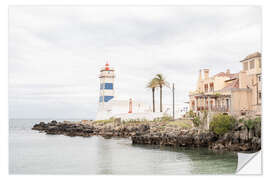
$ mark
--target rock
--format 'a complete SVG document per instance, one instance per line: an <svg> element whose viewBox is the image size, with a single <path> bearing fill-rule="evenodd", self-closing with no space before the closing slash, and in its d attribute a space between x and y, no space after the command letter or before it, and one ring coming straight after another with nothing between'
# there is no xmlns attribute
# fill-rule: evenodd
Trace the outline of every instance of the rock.
<svg viewBox="0 0 270 180"><path fill-rule="evenodd" d="M83 129L84 134L85 133L89 133L90 134L94 132L93 130L88 128L89 129Z"/></svg>
<svg viewBox="0 0 270 180"><path fill-rule="evenodd" d="M95 135L99 135L105 138L118 137L131 137L132 143L135 144L146 144L170 146L187 147L208 147L209 149L218 150L245 151L258 151L261 147L260 131L255 129L252 132L247 130L244 126L240 124L234 129L232 131L219 136L211 132L197 128L187 129L182 129L176 126L169 125L165 122L133 123L120 123L122 121L110 123L98 123L83 121L80 123L67 121L63 122L52 121L48 123L41 122L34 125L32 129L44 132L48 134L63 134L69 136L76 136L89 137Z"/></svg>
<svg viewBox="0 0 270 180"><path fill-rule="evenodd" d="M232 136L234 136L229 132L230 133L225 133L222 138L222 141L227 142L231 141L232 140Z"/></svg>
<svg viewBox="0 0 270 180"><path fill-rule="evenodd" d="M52 120L50 124L57 124L57 121L56 120Z"/></svg>
<svg viewBox="0 0 270 180"><path fill-rule="evenodd" d="M244 123L238 123L236 127L235 126L234 131L240 131L246 129L246 125L245 127Z"/></svg>
<svg viewBox="0 0 270 180"><path fill-rule="evenodd" d="M254 136L254 130L252 129L250 129L248 133L248 139L252 139Z"/></svg>
<svg viewBox="0 0 270 180"><path fill-rule="evenodd" d="M251 148L250 144L244 144L240 146L239 145L239 149L242 151L247 151L251 149Z"/></svg>
<svg viewBox="0 0 270 180"><path fill-rule="evenodd" d="M241 131L240 132L240 136L239 134L240 142L242 142L243 143L247 141L248 139L248 131L249 130L245 129Z"/></svg>
<svg viewBox="0 0 270 180"><path fill-rule="evenodd" d="M240 142L240 133L241 132L238 131L234 132L232 138L232 142L235 144Z"/></svg>

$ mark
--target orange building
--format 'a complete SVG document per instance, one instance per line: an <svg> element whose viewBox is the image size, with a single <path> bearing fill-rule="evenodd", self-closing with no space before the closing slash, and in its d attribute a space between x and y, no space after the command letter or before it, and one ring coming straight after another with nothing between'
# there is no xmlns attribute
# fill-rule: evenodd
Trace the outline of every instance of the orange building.
<svg viewBox="0 0 270 180"><path fill-rule="evenodd" d="M261 115L261 54L258 52L251 54L244 59L240 61L243 65L243 69L238 73L230 73L230 69L225 72L221 72L213 76L209 77L209 69L204 69L202 78L202 70L199 71L199 76L196 90L189 93L190 101L189 100L190 109L196 112L207 110L205 111L219 112L226 113L238 116L241 115Z"/></svg>

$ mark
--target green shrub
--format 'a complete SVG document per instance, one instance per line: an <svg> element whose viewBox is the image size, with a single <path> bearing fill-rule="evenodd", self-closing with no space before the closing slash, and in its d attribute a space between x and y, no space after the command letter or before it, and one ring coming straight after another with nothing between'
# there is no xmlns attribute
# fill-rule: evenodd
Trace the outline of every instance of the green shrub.
<svg viewBox="0 0 270 180"><path fill-rule="evenodd" d="M233 117L228 115L218 114L213 117L213 119L210 124L210 130L214 132L214 133L218 135L222 135L231 130L235 127L236 121Z"/></svg>
<svg viewBox="0 0 270 180"><path fill-rule="evenodd" d="M242 118L237 121L240 123L244 123L244 119Z"/></svg>
<svg viewBox="0 0 270 180"><path fill-rule="evenodd" d="M197 113L194 113L191 109L188 113L188 115L191 119L195 127L199 127L199 126L201 123L200 118L195 114Z"/></svg>
<svg viewBox="0 0 270 180"><path fill-rule="evenodd" d="M255 118L256 125L254 125L258 128L261 128L261 117L256 117L258 118Z"/></svg>
<svg viewBox="0 0 270 180"><path fill-rule="evenodd" d="M251 118L245 121L244 122L245 125L248 129L249 130L256 128L261 128L261 117L256 117L255 119L251 119Z"/></svg>
<svg viewBox="0 0 270 180"><path fill-rule="evenodd" d="M195 127L199 127L200 123L201 125L200 118L196 116L196 117L193 118L192 121Z"/></svg>
<svg viewBox="0 0 270 180"><path fill-rule="evenodd" d="M188 116L192 118L196 117L196 113L194 113L191 109L188 113Z"/></svg>

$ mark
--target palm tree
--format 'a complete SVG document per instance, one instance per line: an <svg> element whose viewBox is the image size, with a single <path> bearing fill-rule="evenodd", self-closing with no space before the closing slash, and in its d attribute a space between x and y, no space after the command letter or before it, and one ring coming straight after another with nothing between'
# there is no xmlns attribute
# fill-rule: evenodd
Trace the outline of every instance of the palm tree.
<svg viewBox="0 0 270 180"><path fill-rule="evenodd" d="M151 88L152 92L152 96L153 106L153 112L155 112L155 89L158 85L157 81L154 79L153 79L147 84L147 88Z"/></svg>
<svg viewBox="0 0 270 180"><path fill-rule="evenodd" d="M157 74L153 80L156 81L156 82L158 85L160 89L160 112L162 112L162 90L163 86L169 87L169 83L167 82L162 74Z"/></svg>

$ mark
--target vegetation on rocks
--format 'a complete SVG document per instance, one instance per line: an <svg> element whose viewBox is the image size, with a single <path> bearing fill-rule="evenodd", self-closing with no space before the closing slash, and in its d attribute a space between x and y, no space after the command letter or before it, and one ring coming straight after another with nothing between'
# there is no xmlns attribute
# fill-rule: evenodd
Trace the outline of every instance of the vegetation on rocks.
<svg viewBox="0 0 270 180"><path fill-rule="evenodd" d="M173 119L173 117L171 116L169 116L165 114L161 117L156 118L155 117L153 121L157 122L161 121L159 122L163 121L161 122L172 121Z"/></svg>
<svg viewBox="0 0 270 180"><path fill-rule="evenodd" d="M197 116L193 118L192 121L195 127L199 127L201 123L200 120L201 119Z"/></svg>
<svg viewBox="0 0 270 180"><path fill-rule="evenodd" d="M249 118L246 120L244 120L244 123L245 125L248 129L249 130L253 129L257 127L257 128L261 128L261 118L259 117L255 117L257 118Z"/></svg>
<svg viewBox="0 0 270 180"><path fill-rule="evenodd" d="M236 122L235 118L229 115L218 114L214 116L213 119L210 124L210 130L216 134L218 135L222 135L230 131L235 127L236 123Z"/></svg>
<svg viewBox="0 0 270 180"><path fill-rule="evenodd" d="M111 119L103 120L99 120L93 121L93 123L100 124L105 124L114 123L115 122L115 118L109 118Z"/></svg>
<svg viewBox="0 0 270 180"><path fill-rule="evenodd" d="M188 129L192 128L192 126L191 121L187 120L178 120L174 121L168 122L168 125L170 125L178 127L184 129Z"/></svg>
<svg viewBox="0 0 270 180"><path fill-rule="evenodd" d="M197 127L199 127L201 123L200 118L195 114L197 113L194 113L191 109L188 113L188 117L191 118L192 121L194 126Z"/></svg>

